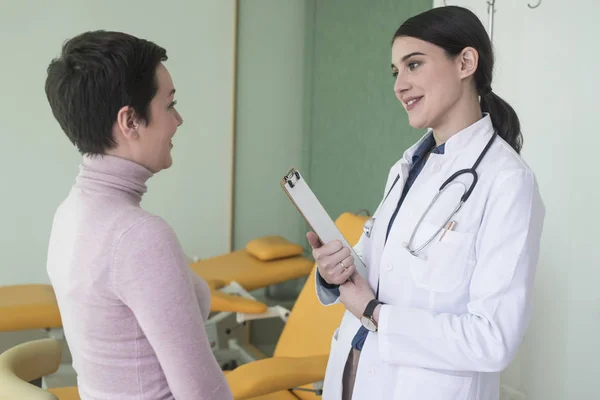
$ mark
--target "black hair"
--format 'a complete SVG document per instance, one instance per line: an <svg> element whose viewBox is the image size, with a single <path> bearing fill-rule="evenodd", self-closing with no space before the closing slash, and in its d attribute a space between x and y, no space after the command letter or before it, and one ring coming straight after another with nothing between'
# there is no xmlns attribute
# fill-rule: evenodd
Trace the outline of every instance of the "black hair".
<svg viewBox="0 0 600 400"><path fill-rule="evenodd" d="M107 149L114 148L116 144L112 131L119 110L125 106L130 106L138 118L147 124L150 120L149 106L157 91L156 69L161 62L167 60L166 50L154 43L125 33L100 30L83 33L65 42L59 57L52 60L47 69L47 77L45 83L45 92L53 114L62 129L81 154L104 154Z"/></svg>
<svg viewBox="0 0 600 400"><path fill-rule="evenodd" d="M447 6L434 8L412 17L405 21L394 34L393 40L403 36L416 38L431 43L440 47L451 57L458 56L465 47L473 47L479 54L478 66L474 76L476 89L481 99L480 104L483 112L489 112L493 124L498 133L516 152L520 154L523 142L519 119L513 108L505 101L492 91L492 80L494 61L494 56L491 42L487 33L479 18L472 12L465 8L457 6Z"/></svg>

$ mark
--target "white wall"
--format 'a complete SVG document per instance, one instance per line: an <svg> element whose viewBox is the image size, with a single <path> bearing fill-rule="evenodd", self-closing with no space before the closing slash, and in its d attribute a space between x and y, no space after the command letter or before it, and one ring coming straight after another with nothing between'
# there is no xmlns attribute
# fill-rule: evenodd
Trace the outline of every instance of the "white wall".
<svg viewBox="0 0 600 400"><path fill-rule="evenodd" d="M516 361L503 376L505 383L524 392L530 400L596 399L600 396L599 362L600 358L600 264L598 260L596 242L600 236L598 206L600 202L600 175L595 153L600 147L600 135L595 126L596 113L599 105L600 83L597 66L600 61L597 39L600 35L600 29L596 17L600 11L600 3L592 0L578 0L570 2L543 0L538 9L528 9L527 0L497 0L494 27L494 43L497 59L493 89L516 109L521 121L524 138L523 156L536 172L547 211L541 254L534 296L535 311L525 342ZM477 13L487 28L487 8L485 0L448 0L447 4L467 6ZM439 6L442 1L436 0L433 5Z"/></svg>
<svg viewBox="0 0 600 400"><path fill-rule="evenodd" d="M142 205L167 219L178 234L188 256L209 257L229 250L230 233L234 54L234 0L196 1L175 0L170 3L155 0L107 1L58 0L51 2L26 1L3 1L0 10L0 47L3 51L0 92L0 135L3 152L0 158L2 228L0 232L0 250L2 257L0 272L0 285L23 283L47 282L45 267L47 242L54 210L67 193L77 174L80 157L52 117L44 92L45 71L50 60L59 54L62 43L68 38L85 30L102 29L121 30L153 40L167 49L170 59L166 64L172 75L177 89L178 109L186 120L174 139L174 166L151 179Z"/></svg>

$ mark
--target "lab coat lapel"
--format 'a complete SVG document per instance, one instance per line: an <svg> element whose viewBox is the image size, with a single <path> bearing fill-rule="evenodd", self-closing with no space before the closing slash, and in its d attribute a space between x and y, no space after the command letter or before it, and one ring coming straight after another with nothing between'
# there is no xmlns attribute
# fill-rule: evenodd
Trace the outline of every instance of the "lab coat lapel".
<svg viewBox="0 0 600 400"><path fill-rule="evenodd" d="M403 158L393 169L398 173L391 177L392 181L398 176L396 184L391 187L388 194L380 208L374 226L372 238L371 258L369 268L369 282L376 291L378 284L380 262L385 244L386 235L389 222L397 205L407 180L409 169L409 163Z"/></svg>
<svg viewBox="0 0 600 400"><path fill-rule="evenodd" d="M489 116L451 138L446 144L445 154L441 155L432 154L420 174L428 174L424 181L417 180L405 199L395 221L398 227L390 232L386 248L392 243L407 243L419 220L427 210L432 200L438 192L443 182L459 170L471 168L485 147L493 132ZM434 224L443 223L441 217L445 217L458 202L460 196L456 197L451 194L440 198L427 214L425 219ZM461 182L468 188L474 180L470 174L463 174L452 181ZM415 237L415 242L422 242L423 238ZM430 169L438 170L432 175ZM378 266L382 257L379 253ZM461 214L465 212L463 207ZM384 246L379 247L383 251ZM435 218L437 213L439 218Z"/></svg>

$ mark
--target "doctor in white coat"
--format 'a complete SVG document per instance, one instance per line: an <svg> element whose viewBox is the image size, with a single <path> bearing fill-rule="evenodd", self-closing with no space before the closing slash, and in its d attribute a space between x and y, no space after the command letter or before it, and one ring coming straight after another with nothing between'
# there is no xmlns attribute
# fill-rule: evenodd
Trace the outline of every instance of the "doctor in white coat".
<svg viewBox="0 0 600 400"><path fill-rule="evenodd" d="M522 342L531 315L531 297L545 212L534 174L519 155L522 140L519 121L513 109L492 91L493 52L487 33L477 17L465 8L450 6L433 9L409 19L396 31L392 44L392 68L395 94L406 110L411 125L416 128L430 128L422 138L405 152L402 158L391 168L381 202L355 248L367 268L367 279L363 279L356 269L350 250L335 241L323 244L312 231L307 234L318 266L317 296L324 305L342 302L347 310L333 338L324 386L323 400L493 400L499 398L500 372L508 366ZM453 174L467 170L452 179Z"/></svg>

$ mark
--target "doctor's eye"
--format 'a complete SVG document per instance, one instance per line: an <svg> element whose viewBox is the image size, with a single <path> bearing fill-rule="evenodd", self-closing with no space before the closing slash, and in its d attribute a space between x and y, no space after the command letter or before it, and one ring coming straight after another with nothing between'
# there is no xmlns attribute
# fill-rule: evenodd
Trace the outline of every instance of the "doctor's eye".
<svg viewBox="0 0 600 400"><path fill-rule="evenodd" d="M412 71L413 71L421 65L421 63L417 61L412 61L407 64L409 70Z"/></svg>

